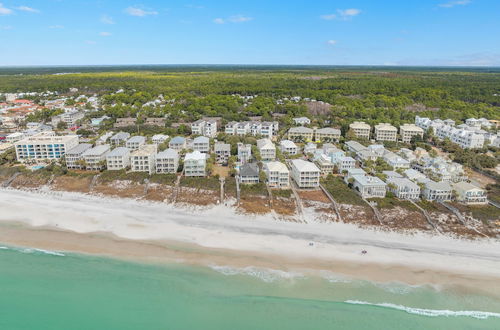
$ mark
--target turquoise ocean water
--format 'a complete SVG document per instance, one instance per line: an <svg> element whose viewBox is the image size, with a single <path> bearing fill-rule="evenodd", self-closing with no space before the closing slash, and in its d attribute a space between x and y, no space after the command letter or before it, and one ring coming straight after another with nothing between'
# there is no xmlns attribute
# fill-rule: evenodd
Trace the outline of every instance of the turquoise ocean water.
<svg viewBox="0 0 500 330"><path fill-rule="evenodd" d="M96 257L0 246L0 330L35 329L122 329L381 329L500 329L500 300L472 294L455 293L446 289L440 290L426 286L413 287L395 283L382 285L363 281L353 281L327 272L318 277L306 277L301 274L259 269L251 267L240 269L217 266L206 268L177 265L157 266Z"/></svg>

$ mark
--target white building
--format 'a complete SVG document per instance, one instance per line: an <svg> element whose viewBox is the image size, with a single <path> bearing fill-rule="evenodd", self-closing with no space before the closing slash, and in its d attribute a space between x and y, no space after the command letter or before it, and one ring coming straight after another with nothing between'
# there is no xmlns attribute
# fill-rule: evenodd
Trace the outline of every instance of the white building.
<svg viewBox="0 0 500 330"><path fill-rule="evenodd" d="M60 123L58 122L63 122L69 127L74 126L78 120L83 119L84 115L84 113L76 110L72 110L67 112L66 112L56 116L52 117L51 121L51 125L55 127Z"/></svg>
<svg viewBox="0 0 500 330"><path fill-rule="evenodd" d="M132 151L130 155L131 171L134 172L146 172L150 174L155 173L155 159L157 151L157 145L151 144L147 144L149 145L144 144L139 147L139 149Z"/></svg>
<svg viewBox="0 0 500 330"><path fill-rule="evenodd" d="M204 136L199 136L195 138L194 137L192 148L194 151L198 151L202 153L208 154L210 150L210 140L208 137Z"/></svg>
<svg viewBox="0 0 500 330"><path fill-rule="evenodd" d="M201 119L196 121L191 124L191 130L193 135L199 135L209 137L215 137L217 134L217 120L209 119Z"/></svg>
<svg viewBox="0 0 500 330"><path fill-rule="evenodd" d="M158 145L163 143L167 141L169 137L168 135L161 134L157 134L153 136L152 137L152 143Z"/></svg>
<svg viewBox="0 0 500 330"><path fill-rule="evenodd" d="M305 117L295 117L297 118L293 118L293 120L295 124L305 126L303 125L308 125L312 122L311 121L309 118Z"/></svg>
<svg viewBox="0 0 500 330"><path fill-rule="evenodd" d="M121 170L125 169L130 166L130 151L128 148L124 147L117 147L107 154L106 159L107 166L107 170Z"/></svg>
<svg viewBox="0 0 500 330"><path fill-rule="evenodd" d="M85 166L86 170L90 170L94 171L103 170L106 165L106 157L110 150L110 145L104 144L106 145L102 145L96 146L85 151L82 155L82 157L85 162Z"/></svg>
<svg viewBox="0 0 500 330"><path fill-rule="evenodd" d="M214 145L214 152L216 156L216 162L219 164L227 164L230 156L231 156L231 145L226 143L220 142L216 142Z"/></svg>
<svg viewBox="0 0 500 330"><path fill-rule="evenodd" d="M400 126L400 133L401 139L403 143L410 143L411 141L414 136L418 136L423 139L424 130L420 127L414 124L405 124Z"/></svg>
<svg viewBox="0 0 500 330"><path fill-rule="evenodd" d="M262 161L271 161L275 160L276 156L276 148L273 142L269 139L260 139L258 140L257 141L257 147L259 151Z"/></svg>
<svg viewBox="0 0 500 330"><path fill-rule="evenodd" d="M71 149L66 152L65 157L66 167L69 169L78 169L80 170L85 168L83 167L81 163L83 159L83 155L88 149L92 148L92 144L78 144L78 145Z"/></svg>
<svg viewBox="0 0 500 330"><path fill-rule="evenodd" d="M126 132L119 132L110 138L110 140L111 144L115 147L122 146L124 146L126 142L130 137L130 133Z"/></svg>
<svg viewBox="0 0 500 330"><path fill-rule="evenodd" d="M289 177L290 176L289 171L286 165L280 162L274 161L264 164L264 171L266 175L267 179L267 183L269 187L284 189L289 188L290 184Z"/></svg>
<svg viewBox="0 0 500 330"><path fill-rule="evenodd" d="M77 135L56 136L53 132L42 132L19 141L15 143L16 155L18 161L22 162L28 160L54 160L62 158L67 151L77 146L79 142L79 139Z"/></svg>
<svg viewBox="0 0 500 330"><path fill-rule="evenodd" d="M293 141L289 140L282 140L280 143L280 150L284 153L288 154L289 155L297 155L299 151L298 147Z"/></svg>
<svg viewBox="0 0 500 330"><path fill-rule="evenodd" d="M128 139L126 143L126 147L132 151L137 150L142 146L146 144L146 138L142 136L134 136L129 139Z"/></svg>
<svg viewBox="0 0 500 330"><path fill-rule="evenodd" d="M255 184L259 183L259 173L260 171L258 165L255 163L245 163L240 167L238 175L238 179L240 184Z"/></svg>
<svg viewBox="0 0 500 330"><path fill-rule="evenodd" d="M388 187L391 192L399 199L411 200L415 200L419 199L420 195L420 186L412 181L406 178L400 178L392 177L387 179Z"/></svg>
<svg viewBox="0 0 500 330"><path fill-rule="evenodd" d="M313 163L299 159L295 159L291 161L292 171L291 175L294 180L299 188L318 188L321 172L319 168Z"/></svg>
<svg viewBox="0 0 500 330"><path fill-rule="evenodd" d="M378 141L391 141L395 142L397 139L397 128L387 123L380 123L375 126L375 140Z"/></svg>
<svg viewBox="0 0 500 330"><path fill-rule="evenodd" d="M177 151L173 149L168 149L157 154L155 159L156 165L156 173L171 173L176 174L179 166L179 155Z"/></svg>
<svg viewBox="0 0 500 330"><path fill-rule="evenodd" d="M349 126L350 131L354 133L358 138L365 139L369 139L370 137L371 126L363 122L356 121L352 123Z"/></svg>
<svg viewBox="0 0 500 330"><path fill-rule="evenodd" d="M314 129L314 137L315 141L319 142L324 141L339 141L341 134L341 133L340 129L327 127L325 128Z"/></svg>
<svg viewBox="0 0 500 330"><path fill-rule="evenodd" d="M353 181L352 185L355 190L364 198L381 198L385 197L386 193L387 184L377 177L364 175L353 175L352 177Z"/></svg>
<svg viewBox="0 0 500 330"><path fill-rule="evenodd" d="M27 136L23 133L21 132L15 132L6 136L6 137L5 141L12 144L21 140L25 138Z"/></svg>
<svg viewBox="0 0 500 330"><path fill-rule="evenodd" d="M452 189L449 183L444 181L438 182L433 181L429 180L424 183L425 186L422 194L424 198L430 201L450 201L452 197Z"/></svg>
<svg viewBox="0 0 500 330"><path fill-rule="evenodd" d="M457 195L456 199L460 202L466 204L479 204L481 205L488 204L487 195L486 191L470 183L464 182L457 183L453 184L453 188Z"/></svg>
<svg viewBox="0 0 500 330"><path fill-rule="evenodd" d="M251 145L249 144L238 143L237 145L238 153L237 158L238 156L238 163L239 161L242 165L252 159L252 152Z"/></svg>
<svg viewBox="0 0 500 330"><path fill-rule="evenodd" d="M184 175L188 177L200 177L206 175L206 154L196 151L186 154L184 161Z"/></svg>

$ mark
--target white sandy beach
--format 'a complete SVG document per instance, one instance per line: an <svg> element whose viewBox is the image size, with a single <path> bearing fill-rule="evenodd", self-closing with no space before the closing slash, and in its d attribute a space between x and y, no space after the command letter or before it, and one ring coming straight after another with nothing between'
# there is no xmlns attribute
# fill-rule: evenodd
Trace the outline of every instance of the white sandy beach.
<svg viewBox="0 0 500 330"><path fill-rule="evenodd" d="M278 222L269 215L252 217L235 213L234 209L222 205L204 210L188 210L165 204L122 199L104 198L74 193L30 192L10 190L0 190L0 224L20 223L28 227L46 231L51 229L80 234L80 248L56 244L58 236L54 236L54 241L41 244L39 239L36 247L58 247L63 250L94 253L100 250L81 248L90 233L105 233L119 239L148 243L171 242L195 246L207 253L199 263L211 263L210 255L226 252L234 256L240 255L239 265L268 258L276 268L308 267L350 273L358 273L360 277L395 280L412 284L435 283L449 283L452 276L458 283L473 287L475 280L486 290L491 286L500 288L500 242L496 240L460 240L445 236L409 235L368 230L341 223L317 223L311 220L306 223ZM29 240L9 235L0 235L0 243L29 245ZM124 246L124 252L115 254L134 256L125 250L133 248ZM177 254L176 259L182 261L182 254ZM369 252L365 255L361 254L362 249ZM407 272L395 271L405 268ZM103 250L103 254L114 254ZM217 263L224 263L220 258Z"/></svg>

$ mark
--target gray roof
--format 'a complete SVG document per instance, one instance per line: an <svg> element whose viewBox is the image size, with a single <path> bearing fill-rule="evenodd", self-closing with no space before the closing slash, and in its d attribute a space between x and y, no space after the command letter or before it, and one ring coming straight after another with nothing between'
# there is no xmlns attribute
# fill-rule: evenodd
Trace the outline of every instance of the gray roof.
<svg viewBox="0 0 500 330"><path fill-rule="evenodd" d="M240 176L246 177L253 176L251 177L259 176L259 168L257 164L255 163L245 163L240 169Z"/></svg>
<svg viewBox="0 0 500 330"><path fill-rule="evenodd" d="M193 142L196 143L209 143L210 139L208 137L204 136L199 136L195 138L194 138Z"/></svg>
<svg viewBox="0 0 500 330"><path fill-rule="evenodd" d="M130 133L126 132L118 132L112 137L110 138L113 140L125 140L129 138L130 137Z"/></svg>
<svg viewBox="0 0 500 330"><path fill-rule="evenodd" d="M83 156L99 156L109 151L110 147L110 146L106 144L104 145L100 145L93 148L89 149L84 152Z"/></svg>
<svg viewBox="0 0 500 330"><path fill-rule="evenodd" d="M216 151L230 151L231 149L231 145L226 143L217 142L216 144L215 142L214 149Z"/></svg>
<svg viewBox="0 0 500 330"><path fill-rule="evenodd" d="M398 172L392 171L382 171L382 173L386 175L389 178L403 178L403 175L399 174Z"/></svg>
<svg viewBox="0 0 500 330"><path fill-rule="evenodd" d="M368 149L357 141L349 141L345 143L349 148L355 150L357 152L362 151L360 150Z"/></svg>
<svg viewBox="0 0 500 330"><path fill-rule="evenodd" d="M156 158L159 159L165 159L178 158L179 156L178 152L176 150L172 149L169 148L157 154Z"/></svg>
<svg viewBox="0 0 500 330"><path fill-rule="evenodd" d="M128 148L124 147L118 147L114 149L106 156L110 157L121 156L125 156L130 153L130 150Z"/></svg>
<svg viewBox="0 0 500 330"><path fill-rule="evenodd" d="M172 138L169 143L172 144L184 144L185 142L185 138L181 136L177 136L173 138Z"/></svg>
<svg viewBox="0 0 500 330"><path fill-rule="evenodd" d="M425 183L426 188L433 190L450 191L452 189L449 183L444 181L437 182L430 180L429 181Z"/></svg>
<svg viewBox="0 0 500 330"><path fill-rule="evenodd" d="M128 143L141 143L146 141L146 138L142 136L134 136L130 138L127 142Z"/></svg>
<svg viewBox="0 0 500 330"><path fill-rule="evenodd" d="M83 144L79 144L66 152L66 155L73 155L71 154L79 155L91 148L92 148L92 144L88 144L84 143Z"/></svg>
<svg viewBox="0 0 500 330"><path fill-rule="evenodd" d="M293 127L289 129L289 133L312 133L314 132L313 129L301 126L297 127Z"/></svg>
<svg viewBox="0 0 500 330"><path fill-rule="evenodd" d="M408 187L415 190L419 189L419 186L417 184L410 180L406 178L389 178L386 183L390 183L395 185L398 187Z"/></svg>

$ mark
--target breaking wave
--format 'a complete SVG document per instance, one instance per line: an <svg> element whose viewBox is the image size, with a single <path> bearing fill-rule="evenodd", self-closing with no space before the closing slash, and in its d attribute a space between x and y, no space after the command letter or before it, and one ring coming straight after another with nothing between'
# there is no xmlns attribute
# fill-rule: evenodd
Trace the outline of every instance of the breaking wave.
<svg viewBox="0 0 500 330"><path fill-rule="evenodd" d="M259 268L251 266L242 268L237 268L228 266L210 265L209 267L213 270L224 275L232 276L237 275L245 275L254 277L259 279L265 282L270 283L279 280L288 280L305 277L302 274L294 272L288 272L280 270Z"/></svg>
<svg viewBox="0 0 500 330"><path fill-rule="evenodd" d="M388 303L371 303L363 301L351 300L347 300L345 303L357 305L365 305L381 307L399 310L412 314L431 317L437 317L441 316L450 317L470 317L478 319L486 319L490 317L500 318L500 313L477 311L461 311L441 310L425 309L409 307L406 306Z"/></svg>

